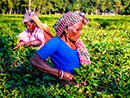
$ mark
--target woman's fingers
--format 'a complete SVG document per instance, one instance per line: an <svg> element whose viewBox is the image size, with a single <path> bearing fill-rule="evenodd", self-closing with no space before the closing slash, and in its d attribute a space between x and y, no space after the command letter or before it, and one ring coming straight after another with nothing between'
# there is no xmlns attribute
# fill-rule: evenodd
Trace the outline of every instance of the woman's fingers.
<svg viewBox="0 0 130 98"><path fill-rule="evenodd" d="M25 45L30 46L31 44L31 42L24 42Z"/></svg>
<svg viewBox="0 0 130 98"><path fill-rule="evenodd" d="M17 47L13 48L14 51L16 49L19 48L19 46L15 46Z"/></svg>
<svg viewBox="0 0 130 98"><path fill-rule="evenodd" d="M69 81L73 80L74 77L71 73L67 72L64 71L63 78L64 80Z"/></svg>
<svg viewBox="0 0 130 98"><path fill-rule="evenodd" d="M14 50L18 48L20 47L18 46L22 46L26 43L22 42L20 42L16 45L16 47L12 49Z"/></svg>
<svg viewBox="0 0 130 98"><path fill-rule="evenodd" d="M22 46L25 45L25 42L20 42L19 41L18 46Z"/></svg>

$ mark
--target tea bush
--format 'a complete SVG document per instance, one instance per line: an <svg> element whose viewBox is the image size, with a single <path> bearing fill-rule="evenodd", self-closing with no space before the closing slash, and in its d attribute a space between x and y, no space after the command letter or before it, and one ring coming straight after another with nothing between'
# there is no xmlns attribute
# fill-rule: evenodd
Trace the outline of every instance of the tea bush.
<svg viewBox="0 0 130 98"><path fill-rule="evenodd" d="M112 97L113 98L117 97L122 98L130 98L130 39L130 16L87 16L90 22L83 28L82 33L81 39L85 44L90 54L91 60L91 65L86 66L82 66L78 69L74 69L77 73L74 79L80 85L71 86L65 85L67 86L61 88L58 83L57 79L52 75L38 71L29 64L31 58L36 51L36 47L31 47L23 46L16 50L13 50L18 41L17 35L21 32L26 28L22 22L23 15L0 15L1 19L0 20L0 49L0 97L5 98L44 98L42 97L49 98L83 98L90 97L95 98L99 97L108 98ZM55 31L53 27L55 22L61 16L57 15L40 15L38 16L42 23L47 23L49 27L52 34L55 35ZM51 67L52 65L49 57L46 61Z"/></svg>

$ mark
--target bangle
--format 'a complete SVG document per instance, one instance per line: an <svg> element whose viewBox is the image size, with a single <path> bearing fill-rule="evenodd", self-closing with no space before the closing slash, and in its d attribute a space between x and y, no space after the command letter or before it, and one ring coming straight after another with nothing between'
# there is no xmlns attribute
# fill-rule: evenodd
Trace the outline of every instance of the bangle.
<svg viewBox="0 0 130 98"><path fill-rule="evenodd" d="M62 74L62 71L58 69L58 78L60 78Z"/></svg>
<svg viewBox="0 0 130 98"><path fill-rule="evenodd" d="M63 78L63 70L59 70L58 68L58 78L61 79Z"/></svg>
<svg viewBox="0 0 130 98"><path fill-rule="evenodd" d="M30 45L33 45L33 43L34 42L30 41Z"/></svg>
<svg viewBox="0 0 130 98"><path fill-rule="evenodd" d="M62 79L63 77L63 70L61 70L62 72L62 74L60 78L58 79Z"/></svg>
<svg viewBox="0 0 130 98"><path fill-rule="evenodd" d="M33 41L31 41L31 45L33 45Z"/></svg>

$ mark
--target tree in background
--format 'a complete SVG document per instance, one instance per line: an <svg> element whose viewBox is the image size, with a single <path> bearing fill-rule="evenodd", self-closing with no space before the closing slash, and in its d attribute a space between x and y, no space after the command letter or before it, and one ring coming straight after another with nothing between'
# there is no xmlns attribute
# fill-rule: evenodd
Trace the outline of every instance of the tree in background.
<svg viewBox="0 0 130 98"><path fill-rule="evenodd" d="M62 11L63 1L64 0L53 0L54 4L54 8L56 12L61 12Z"/></svg>
<svg viewBox="0 0 130 98"><path fill-rule="evenodd" d="M8 0L8 4L7 8L9 9L9 14L11 14L13 6L13 2L10 0Z"/></svg>
<svg viewBox="0 0 130 98"><path fill-rule="evenodd" d="M51 10L54 11L55 11L53 7L53 4L50 2L53 2L53 0L43 0L42 9L41 8L41 13L43 13L47 14L48 11L50 15L51 14Z"/></svg>
<svg viewBox="0 0 130 98"><path fill-rule="evenodd" d="M13 6L12 2L13 3L11 0L1 0L0 3L0 9L4 15L5 13L5 12L9 14L10 13L11 13Z"/></svg>
<svg viewBox="0 0 130 98"><path fill-rule="evenodd" d="M73 10L75 11L80 10L82 5L81 6L81 1L83 0L76 0L73 4Z"/></svg>
<svg viewBox="0 0 130 98"><path fill-rule="evenodd" d="M89 14L96 14L100 12L109 11L111 11L122 14L126 14L130 15L130 0L0 0L0 13L5 14L23 14L28 11L32 11L38 14L45 14L49 13L49 14L57 12L59 13L63 13L71 11L81 10L86 13Z"/></svg>
<svg viewBox="0 0 130 98"><path fill-rule="evenodd" d="M73 11L73 6L70 2L66 9L67 11L68 12Z"/></svg>
<svg viewBox="0 0 130 98"><path fill-rule="evenodd" d="M63 4L62 9L64 14L66 11L66 9L69 3L69 0L63 0Z"/></svg>
<svg viewBox="0 0 130 98"><path fill-rule="evenodd" d="M29 2L28 11L31 12L31 0L29 0Z"/></svg>
<svg viewBox="0 0 130 98"><path fill-rule="evenodd" d="M91 8L89 0L81 0L81 6L82 4L81 9L82 11L87 13L87 14L91 13Z"/></svg>
<svg viewBox="0 0 130 98"><path fill-rule="evenodd" d="M113 5L116 9L116 13L118 16L119 11L120 12L122 8L121 0L114 0L114 5Z"/></svg>
<svg viewBox="0 0 130 98"><path fill-rule="evenodd" d="M121 10L121 14L130 14L130 0L122 0L121 3L122 1L122 5L123 9Z"/></svg>
<svg viewBox="0 0 130 98"><path fill-rule="evenodd" d="M21 14L23 12L24 13L28 11L28 5L29 7L28 0L21 0L20 4L21 2Z"/></svg>
<svg viewBox="0 0 130 98"><path fill-rule="evenodd" d="M101 10L103 13L106 9L106 0L101 0L100 5Z"/></svg>
<svg viewBox="0 0 130 98"><path fill-rule="evenodd" d="M114 9L112 0L106 0L105 4L106 2L105 6L106 4L106 10L114 12Z"/></svg>
<svg viewBox="0 0 130 98"><path fill-rule="evenodd" d="M98 9L97 8L100 3L100 0L90 0L90 3L92 7L92 13L96 13L97 14L98 13Z"/></svg>
<svg viewBox="0 0 130 98"><path fill-rule="evenodd" d="M21 4L20 0L12 0L13 2L13 13L15 14L19 14L21 10Z"/></svg>
<svg viewBox="0 0 130 98"><path fill-rule="evenodd" d="M2 12L3 15L7 10L8 8L7 9L8 3L6 0L1 0L0 3L0 8Z"/></svg>

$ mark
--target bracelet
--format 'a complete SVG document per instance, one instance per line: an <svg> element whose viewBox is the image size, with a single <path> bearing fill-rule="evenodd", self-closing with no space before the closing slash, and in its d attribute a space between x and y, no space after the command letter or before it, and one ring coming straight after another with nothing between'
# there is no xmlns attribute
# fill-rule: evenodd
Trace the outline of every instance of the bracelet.
<svg viewBox="0 0 130 98"><path fill-rule="evenodd" d="M34 42L30 41L30 46L34 44L32 43Z"/></svg>
<svg viewBox="0 0 130 98"><path fill-rule="evenodd" d="M33 41L31 41L31 45L33 45Z"/></svg>
<svg viewBox="0 0 130 98"><path fill-rule="evenodd" d="M30 40L30 44L31 46L31 42Z"/></svg>
<svg viewBox="0 0 130 98"><path fill-rule="evenodd" d="M59 68L58 70L58 77L59 79L62 75L62 72Z"/></svg>
<svg viewBox="0 0 130 98"><path fill-rule="evenodd" d="M58 79L62 79L63 77L63 70L61 70L62 72L62 74L60 78Z"/></svg>
<svg viewBox="0 0 130 98"><path fill-rule="evenodd" d="M61 79L63 78L63 70L59 70L58 68L58 78Z"/></svg>

